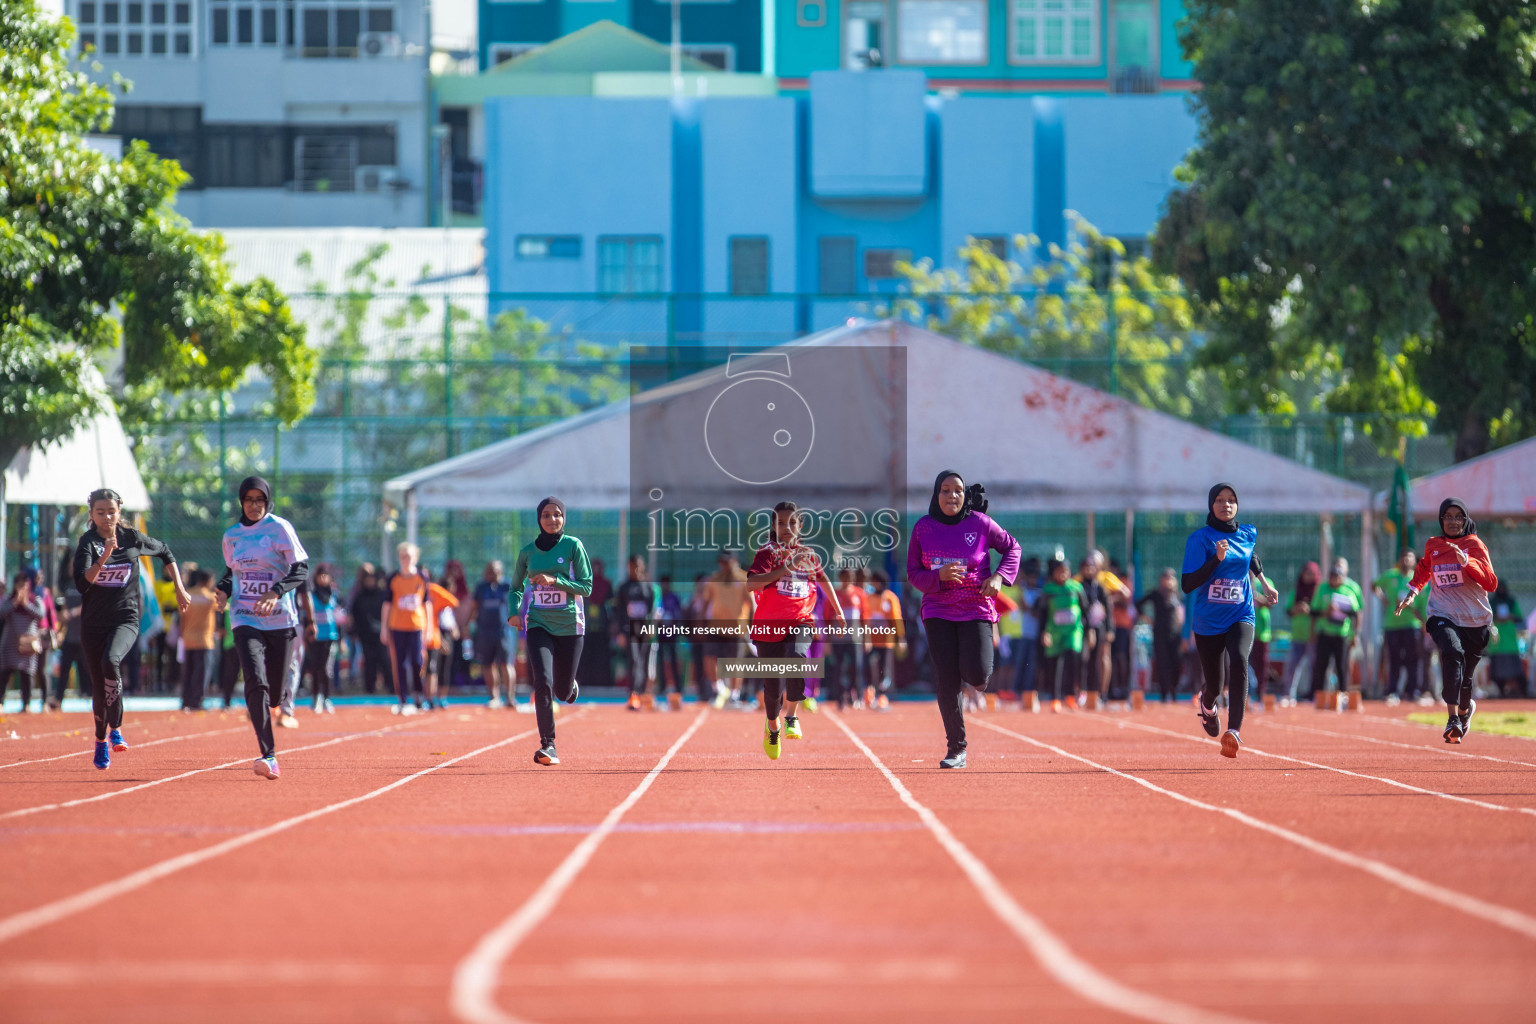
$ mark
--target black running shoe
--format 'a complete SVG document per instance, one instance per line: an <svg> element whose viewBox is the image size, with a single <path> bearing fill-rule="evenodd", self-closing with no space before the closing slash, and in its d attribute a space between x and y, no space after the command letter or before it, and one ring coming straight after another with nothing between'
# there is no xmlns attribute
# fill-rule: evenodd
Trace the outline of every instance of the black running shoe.
<svg viewBox="0 0 1536 1024"><path fill-rule="evenodd" d="M1465 712L1459 716L1458 720L1460 732L1463 738L1469 734L1470 730L1470 722L1476 710L1477 706L1476 701L1469 698L1469 704Z"/></svg>
<svg viewBox="0 0 1536 1024"><path fill-rule="evenodd" d="M1448 744L1460 744L1462 735L1461 726L1461 720L1457 710L1453 707L1448 713L1448 719L1443 734L1444 741Z"/></svg>
<svg viewBox="0 0 1536 1024"><path fill-rule="evenodd" d="M552 742L547 744L534 754L534 761L539 764L547 766L560 764L554 744Z"/></svg>
<svg viewBox="0 0 1536 1024"><path fill-rule="evenodd" d="M579 683L573 680L571 687L571 692L570 696L565 702L569 704L575 704L579 695Z"/></svg>
<svg viewBox="0 0 1536 1024"><path fill-rule="evenodd" d="M1203 703L1203 696L1197 692L1194 697L1200 722L1205 732L1210 736L1214 738L1220 735L1219 717L1216 708L1206 708Z"/></svg>
<svg viewBox="0 0 1536 1024"><path fill-rule="evenodd" d="M958 769L966 767L966 752L963 750L949 752L945 758L940 761L940 768L945 769Z"/></svg>

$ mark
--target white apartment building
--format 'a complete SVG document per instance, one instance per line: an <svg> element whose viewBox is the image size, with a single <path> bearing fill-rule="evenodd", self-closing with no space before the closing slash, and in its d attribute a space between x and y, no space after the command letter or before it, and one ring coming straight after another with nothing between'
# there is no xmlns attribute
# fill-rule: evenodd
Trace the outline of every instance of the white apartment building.
<svg viewBox="0 0 1536 1024"><path fill-rule="evenodd" d="M434 143L428 131L428 9L425 0L65 0L65 13L75 21L81 46L94 46L104 82L116 71L132 82L132 90L120 98L113 132L127 140L143 138L158 155L177 159L193 180L178 198L178 210L198 227L426 226L433 193Z"/></svg>

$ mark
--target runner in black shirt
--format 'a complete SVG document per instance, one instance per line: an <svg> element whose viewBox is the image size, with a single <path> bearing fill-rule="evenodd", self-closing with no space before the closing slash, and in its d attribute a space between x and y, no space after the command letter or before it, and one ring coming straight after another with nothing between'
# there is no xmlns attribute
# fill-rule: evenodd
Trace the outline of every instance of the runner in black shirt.
<svg viewBox="0 0 1536 1024"><path fill-rule="evenodd" d="M75 586L82 596L80 639L85 664L91 679L96 742L94 765L103 771L110 766L110 750L123 751L129 748L120 731L123 717L121 663L138 639L141 610L138 558L157 557L169 569L180 611L184 613L191 604L173 554L166 544L120 523L122 498L109 488L91 492L89 502L92 525L78 541L72 574Z"/></svg>

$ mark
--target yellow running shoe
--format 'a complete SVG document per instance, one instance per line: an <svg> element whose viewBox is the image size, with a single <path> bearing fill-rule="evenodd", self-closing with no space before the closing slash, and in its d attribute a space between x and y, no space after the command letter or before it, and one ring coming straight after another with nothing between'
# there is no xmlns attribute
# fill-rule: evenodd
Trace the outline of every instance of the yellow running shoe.
<svg viewBox="0 0 1536 1024"><path fill-rule="evenodd" d="M807 712L814 714L818 712L818 703L815 697L807 696L801 704Z"/></svg>
<svg viewBox="0 0 1536 1024"><path fill-rule="evenodd" d="M781 734L772 727L777 723L765 719L765 732L763 744L764 751L770 759L778 760L781 752Z"/></svg>
<svg viewBox="0 0 1536 1024"><path fill-rule="evenodd" d="M804 737L800 726L799 720L797 716L786 716L784 723L784 727L783 734L785 738L792 739L800 739Z"/></svg>

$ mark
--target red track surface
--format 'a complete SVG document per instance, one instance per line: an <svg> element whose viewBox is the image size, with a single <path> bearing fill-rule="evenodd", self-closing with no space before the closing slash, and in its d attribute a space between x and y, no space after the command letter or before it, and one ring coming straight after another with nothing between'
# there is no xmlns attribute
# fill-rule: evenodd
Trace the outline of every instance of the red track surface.
<svg viewBox="0 0 1536 1024"><path fill-rule="evenodd" d="M1220 758L1186 706L1142 712L972 715L970 768L941 773L942 735L931 704L904 704L887 714L855 712L840 719L937 819L927 824L829 713L804 718L807 736L772 763L761 753L758 715L712 711L678 747L699 713L637 714L606 705L562 716L557 769L532 764L531 716L471 707L407 720L356 707L280 734L283 779L267 783L248 769L255 745L241 716L130 715L130 749L105 774L92 770L83 716L11 717L0 756L0 1020L21 1021L444 1021L468 1013L472 950L538 893L522 942L489 958L489 1021L1088 1021L1129 1019L1114 993L1139 1001L1145 1019L1198 1022L1202 1011L1255 1021L1532 1021L1531 966L1536 949L1536 813L1536 756L1536 741L1475 734L1457 749L1396 713L1324 714L1305 708L1251 715L1238 761ZM611 830L591 834L675 746L675 754ZM127 879L99 903L79 895ZM1071 953L1036 959L1054 941Z"/></svg>

